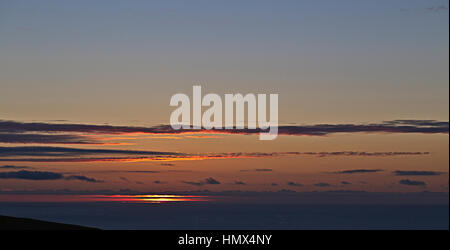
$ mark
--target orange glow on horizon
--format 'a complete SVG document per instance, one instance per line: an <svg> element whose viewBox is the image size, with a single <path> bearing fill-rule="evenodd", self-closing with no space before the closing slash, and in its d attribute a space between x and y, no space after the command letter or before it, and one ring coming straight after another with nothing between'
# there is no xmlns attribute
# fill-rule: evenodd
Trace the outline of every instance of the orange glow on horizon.
<svg viewBox="0 0 450 250"><path fill-rule="evenodd" d="M31 195L21 194L13 194L11 195L0 195L0 202L110 202L133 203L158 203L181 202L207 202L212 200L212 197L208 196L184 195L172 195L168 194L156 195L45 195L35 194Z"/></svg>

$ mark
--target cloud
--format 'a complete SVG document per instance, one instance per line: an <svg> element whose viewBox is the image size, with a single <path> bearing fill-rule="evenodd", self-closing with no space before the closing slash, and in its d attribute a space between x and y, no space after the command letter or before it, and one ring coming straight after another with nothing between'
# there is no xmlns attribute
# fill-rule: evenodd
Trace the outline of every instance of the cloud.
<svg viewBox="0 0 450 250"><path fill-rule="evenodd" d="M68 132L102 134L110 134L133 133L152 133L157 130L158 127L153 128L143 127L118 126L102 125L79 124L59 123L49 123L39 122L27 123L12 121L8 121L0 120L0 132L14 133L37 132Z"/></svg>
<svg viewBox="0 0 450 250"><path fill-rule="evenodd" d="M186 184L198 186L202 186L206 184L205 183L201 181L197 182L189 181L181 181Z"/></svg>
<svg viewBox="0 0 450 250"><path fill-rule="evenodd" d="M235 181L234 184L237 185L246 185L246 183L241 181Z"/></svg>
<svg viewBox="0 0 450 250"><path fill-rule="evenodd" d="M159 165L164 166L175 166L175 164L169 163L162 163Z"/></svg>
<svg viewBox="0 0 450 250"><path fill-rule="evenodd" d="M339 151L335 152L306 152L300 153L304 155L308 155L320 157L341 156L350 156L369 157L381 157L402 156L407 156L424 155L428 155L431 153L427 152L374 152L354 151Z"/></svg>
<svg viewBox="0 0 450 250"><path fill-rule="evenodd" d="M59 147L33 146L29 146L25 147L0 147L0 156L4 157L5 156L65 156L63 157L71 156L94 155L92 154L101 155L107 155L111 154L116 155L149 155L164 156L169 155L173 156L177 155L181 155L180 153L168 152L149 151L135 150L124 150L102 149L83 149L79 148Z"/></svg>
<svg viewBox="0 0 450 250"><path fill-rule="evenodd" d="M186 184L198 186L209 185L214 185L221 184L220 182L215 179L211 177L209 177L202 181L195 182L191 181L181 181Z"/></svg>
<svg viewBox="0 0 450 250"><path fill-rule="evenodd" d="M448 11L448 7L443 5L439 5L441 6L430 7L426 8L427 11L434 12Z"/></svg>
<svg viewBox="0 0 450 250"><path fill-rule="evenodd" d="M445 174L444 172L428 171L404 171L396 170L398 171L394 171L393 173L398 176L435 176Z"/></svg>
<svg viewBox="0 0 450 250"><path fill-rule="evenodd" d="M72 135L62 134L31 134L23 133L25 134L15 133L0 133L0 143L20 143L24 144L33 143L58 144L105 144L100 142L99 142L89 138L86 136Z"/></svg>
<svg viewBox="0 0 450 250"><path fill-rule="evenodd" d="M88 172L93 172L110 173L136 173L151 174L165 172L173 172L171 171L165 171L147 170L102 170L98 171L90 171ZM125 178L124 176L123 178Z"/></svg>
<svg viewBox="0 0 450 250"><path fill-rule="evenodd" d="M34 169L31 167L27 166L23 166L7 165L2 165L4 166L0 166L0 169Z"/></svg>
<svg viewBox="0 0 450 250"><path fill-rule="evenodd" d="M422 181L411 180L407 179L404 179L399 181L399 184L413 186L426 186L426 183Z"/></svg>
<svg viewBox="0 0 450 250"><path fill-rule="evenodd" d="M283 135L312 135L321 136L336 133L413 133L424 133L428 134L439 133L448 133L449 127L448 122L444 122L432 120L396 120L392 121L387 121L382 123L366 124L323 124L300 126L279 126L279 134Z"/></svg>
<svg viewBox="0 0 450 250"><path fill-rule="evenodd" d="M63 147L54 147L31 146L27 147L0 147L0 161L13 162L97 162L101 161L106 162L135 162L158 161L163 162L167 161L190 160L236 159L239 158L273 158L295 156L338 157L382 157L405 156L418 156L429 155L429 152L372 152L350 151L322 152L269 152L207 153L192 154L172 152L133 150L94 149L87 149ZM255 169L255 171L264 172L272 171L272 169ZM26 158L22 156L33 156L33 158ZM96 157L85 157L94 155Z"/></svg>
<svg viewBox="0 0 450 250"><path fill-rule="evenodd" d="M255 171L260 172L272 172L273 170L272 169L262 168L260 169L255 169Z"/></svg>
<svg viewBox="0 0 450 250"><path fill-rule="evenodd" d="M351 183L346 181L342 181L341 184L344 185L350 185Z"/></svg>
<svg viewBox="0 0 450 250"><path fill-rule="evenodd" d="M189 172L193 172L190 170L121 170L119 171L114 171L116 172L133 173L147 173L151 174L158 173L172 173Z"/></svg>
<svg viewBox="0 0 450 250"><path fill-rule="evenodd" d="M100 183L104 182L104 181L80 175L72 175L67 177L64 179L69 180L77 180L89 182L96 183Z"/></svg>
<svg viewBox="0 0 450 250"><path fill-rule="evenodd" d="M26 123L14 121L8 121L0 120L0 133L19 133L38 132L51 133L55 132L62 133L76 133L109 134L139 133L154 134L195 134L193 133L202 134L206 133L223 134L258 134L264 130L257 129L205 130L206 129L192 130L183 129L177 130L172 129L170 125L162 125L151 127L120 126L104 125L76 124L61 123L63 124L38 122L30 123ZM448 133L449 129L448 122L432 120L394 120L380 123L364 124L322 124L306 125L278 126L278 135L298 135L321 136L336 133L424 133L428 134L441 133Z"/></svg>
<svg viewBox="0 0 450 250"><path fill-rule="evenodd" d="M279 193L296 193L296 191L294 190L286 189L282 189L276 192Z"/></svg>
<svg viewBox="0 0 450 250"><path fill-rule="evenodd" d="M125 177L119 176L119 180L120 179L125 182L129 183L130 181Z"/></svg>
<svg viewBox="0 0 450 250"><path fill-rule="evenodd" d="M0 147L0 161L32 162L86 162L109 161L123 161L127 162L132 161L163 161L169 158L172 160L176 160L183 156L184 154L173 152L144 151L138 150L124 150L102 149L87 149L63 147L53 147L31 146L26 147ZM33 158L25 158L22 156L33 156ZM3 158L6 157L12 157L12 155L19 158ZM94 155L97 157L85 157Z"/></svg>
<svg viewBox="0 0 450 250"><path fill-rule="evenodd" d="M205 180L205 184L220 184L220 182L211 177L210 177L206 179Z"/></svg>
<svg viewBox="0 0 450 250"><path fill-rule="evenodd" d="M303 184L290 181L290 182L287 183L288 186L299 187L303 187L304 185Z"/></svg>
<svg viewBox="0 0 450 250"><path fill-rule="evenodd" d="M269 185L274 186L278 186L278 184L276 183L272 183Z"/></svg>
<svg viewBox="0 0 450 250"><path fill-rule="evenodd" d="M272 169L264 168L259 168L258 169L254 169L248 170L249 169L241 170L239 171L243 172L255 171L258 172L270 172L274 171Z"/></svg>
<svg viewBox="0 0 450 250"><path fill-rule="evenodd" d="M20 170L22 171L8 172L1 172L0 175L0 179L17 179L36 180L55 180L64 179L64 177L62 174L58 173L43 171L34 171Z"/></svg>
<svg viewBox="0 0 450 250"><path fill-rule="evenodd" d="M418 120L408 119L404 119L402 120L396 120L388 121L384 121L383 124L392 125L410 125L420 127L447 127L448 129L449 124L448 122L432 120Z"/></svg>
<svg viewBox="0 0 450 250"><path fill-rule="evenodd" d="M353 170L346 170L334 172L336 174L359 174L370 173L374 173L384 171L380 169L355 169Z"/></svg>
<svg viewBox="0 0 450 250"><path fill-rule="evenodd" d="M76 175L64 176L63 174L54 172L42 171L37 171L19 170L21 171L9 172L0 172L0 179L13 179L36 180L77 180L89 182L104 182L99 180L80 175Z"/></svg>
<svg viewBox="0 0 450 250"><path fill-rule="evenodd" d="M314 186L319 187L328 187L332 186L332 185L328 183L321 182L319 183L315 183Z"/></svg>

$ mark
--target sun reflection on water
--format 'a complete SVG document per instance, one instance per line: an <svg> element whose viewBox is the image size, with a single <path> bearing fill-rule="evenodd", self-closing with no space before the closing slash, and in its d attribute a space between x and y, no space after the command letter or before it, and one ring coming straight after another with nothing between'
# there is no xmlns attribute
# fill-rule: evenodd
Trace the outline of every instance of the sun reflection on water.
<svg viewBox="0 0 450 250"><path fill-rule="evenodd" d="M179 202L204 202L210 200L209 196L205 196L183 195L171 195L161 194L163 195L156 194L151 195L90 195L85 198L89 198L93 201L121 202L138 203L158 203Z"/></svg>
<svg viewBox="0 0 450 250"><path fill-rule="evenodd" d="M161 194L150 194L128 195L77 195L55 194L40 194L26 195L22 194L6 195L0 194L0 202L107 202L130 203L164 203L187 202L205 202L213 200L211 196L185 195Z"/></svg>

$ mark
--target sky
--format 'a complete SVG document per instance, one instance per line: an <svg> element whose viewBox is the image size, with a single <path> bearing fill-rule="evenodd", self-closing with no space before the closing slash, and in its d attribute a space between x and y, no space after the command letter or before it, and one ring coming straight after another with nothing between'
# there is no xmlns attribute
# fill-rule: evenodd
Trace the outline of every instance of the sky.
<svg viewBox="0 0 450 250"><path fill-rule="evenodd" d="M449 105L449 52L448 1L432 0L392 1L283 1L277 5L270 1L8 1L0 0L0 192L29 194L62 190L75 193L122 193L127 190L138 193L194 193L200 189L218 193L227 191L262 192L294 191L298 192L359 191L381 193L448 192L449 139L448 135ZM201 85L205 94L254 93L279 94L279 137L272 141L260 141L257 134L244 131L225 133L218 131L171 131L168 126L173 107L169 106L170 97L178 92L192 96L192 85Z"/></svg>

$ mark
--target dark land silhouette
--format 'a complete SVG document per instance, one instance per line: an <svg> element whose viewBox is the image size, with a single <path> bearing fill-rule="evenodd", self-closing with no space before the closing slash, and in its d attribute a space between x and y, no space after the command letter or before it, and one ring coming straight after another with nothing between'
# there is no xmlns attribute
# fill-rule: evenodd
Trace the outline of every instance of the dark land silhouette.
<svg viewBox="0 0 450 250"><path fill-rule="evenodd" d="M0 230L95 230L95 228L86 227L75 225L59 223L50 222L46 221L31 219L6 216L0 216Z"/></svg>

